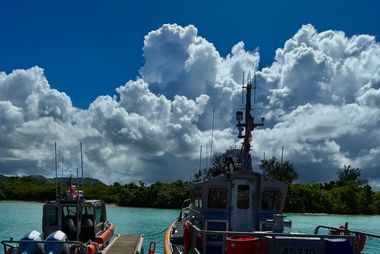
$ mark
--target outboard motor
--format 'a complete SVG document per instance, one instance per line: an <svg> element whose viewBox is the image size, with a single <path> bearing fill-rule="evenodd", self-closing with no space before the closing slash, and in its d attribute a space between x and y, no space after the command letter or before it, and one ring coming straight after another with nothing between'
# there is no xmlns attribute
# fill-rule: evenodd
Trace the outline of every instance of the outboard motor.
<svg viewBox="0 0 380 254"><path fill-rule="evenodd" d="M45 253L48 254L70 254L70 247L68 243L67 244L68 239L67 235L63 232L59 230L52 233L46 238L45 247Z"/></svg>
<svg viewBox="0 0 380 254"><path fill-rule="evenodd" d="M20 254L32 254L36 253L37 254L44 253L44 246L42 242L40 241L43 241L41 233L35 230L34 230L19 240L24 241L37 241L36 243L30 242L22 242L19 244L19 248Z"/></svg>

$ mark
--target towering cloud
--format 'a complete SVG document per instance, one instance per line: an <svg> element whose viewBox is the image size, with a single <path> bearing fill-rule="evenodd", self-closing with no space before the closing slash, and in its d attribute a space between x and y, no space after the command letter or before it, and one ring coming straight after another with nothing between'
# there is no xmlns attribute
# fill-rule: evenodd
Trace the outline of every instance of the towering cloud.
<svg viewBox="0 0 380 254"><path fill-rule="evenodd" d="M0 173L11 175L16 174L35 174L54 175L54 141L58 144L59 156L65 160L64 166L71 174L79 164L79 142L83 142L85 167L85 174L90 174L108 183L119 182L123 183L141 180L145 182L188 180L199 168L200 147L203 146L203 158L213 153L222 152L232 146L240 146L234 119L235 111L241 108L243 73L256 72L255 116L266 115L266 126L253 132L252 153L256 167L263 154L268 157L281 155L281 146L285 147L284 159L293 163L300 176L300 181L329 181L337 178L336 172L346 164L362 169L362 176L368 178L375 189L380 187L380 178L377 172L380 163L378 123L380 118L380 46L373 36L357 35L349 38L341 31L316 31L312 25L305 25L276 52L275 60L270 67L259 70L259 51L247 52L242 41L234 45L229 55L221 57L214 45L200 37L196 28L191 25L184 27L173 24L167 24L145 36L143 51L145 63L140 69L140 77L117 88L118 97L99 96L86 111L73 106L69 96L52 88L40 67L0 74Z"/></svg>

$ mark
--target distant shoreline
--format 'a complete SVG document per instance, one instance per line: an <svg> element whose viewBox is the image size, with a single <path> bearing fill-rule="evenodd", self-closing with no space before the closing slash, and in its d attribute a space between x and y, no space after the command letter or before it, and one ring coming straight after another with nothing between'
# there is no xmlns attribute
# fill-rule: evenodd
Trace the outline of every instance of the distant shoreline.
<svg viewBox="0 0 380 254"><path fill-rule="evenodd" d="M49 202L49 200L43 201L31 201L15 200L0 200L0 203L3 202L18 203L16 202L32 203L44 203ZM106 203L106 206L117 206L117 204L115 203Z"/></svg>
<svg viewBox="0 0 380 254"><path fill-rule="evenodd" d="M337 214L319 213L303 213L287 212L282 213L286 216L287 215L293 215L320 216L380 216L380 214L372 214L368 215L364 214ZM31 201L13 200L0 200L0 204L2 202L8 202L13 203L11 202L18 203L16 202L35 203L44 203L49 201ZM115 203L106 203L106 206L114 207L119 206ZM138 207L141 208L150 208L148 207Z"/></svg>

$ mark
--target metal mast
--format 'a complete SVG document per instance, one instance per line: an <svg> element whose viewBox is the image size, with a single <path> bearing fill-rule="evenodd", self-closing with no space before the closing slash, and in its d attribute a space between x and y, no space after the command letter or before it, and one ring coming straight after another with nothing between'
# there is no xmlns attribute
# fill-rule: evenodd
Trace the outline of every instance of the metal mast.
<svg viewBox="0 0 380 254"><path fill-rule="evenodd" d="M252 140L251 130L252 131L258 126L263 126L265 118L261 116L261 123L254 123L254 117L251 116L250 111L254 109L251 108L251 92L252 88L256 90L256 84L252 87L251 77L249 72L246 87L243 83L243 88L247 89L246 95L245 118L245 122L243 122L243 111L236 111L236 119L238 122L237 126L239 131L239 135L238 138L244 138L243 145L240 152L240 161L236 164L240 165L240 169L237 168L236 170L245 171L252 171L252 165L250 153L250 143ZM244 136L243 132L244 130Z"/></svg>

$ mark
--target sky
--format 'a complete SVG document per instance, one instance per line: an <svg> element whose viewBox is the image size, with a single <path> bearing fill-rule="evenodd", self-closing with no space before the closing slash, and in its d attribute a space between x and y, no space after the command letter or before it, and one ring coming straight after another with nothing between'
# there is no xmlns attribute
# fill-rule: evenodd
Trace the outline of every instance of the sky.
<svg viewBox="0 0 380 254"><path fill-rule="evenodd" d="M265 125L254 130L251 152L255 172L261 170L257 167L261 159L275 157L279 159L284 146L283 159L293 164L299 175L297 182L328 182L338 179L337 172L346 165L361 169L361 177L366 178L374 190L380 190L380 132L378 128L380 120L380 19L378 13L380 2L376 0L284 1L97 1L0 1L0 175L29 175L36 174L55 177L55 143L57 147L58 166L64 175L75 174L80 166L80 142L83 147L84 175L97 178L107 184L143 181L149 184L159 181L169 183L180 179L187 181L200 169L210 166L210 156L241 145L236 127L235 112L243 107L242 92L243 73L256 73L257 87L253 115L258 119L265 115Z"/></svg>

